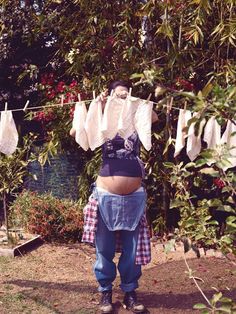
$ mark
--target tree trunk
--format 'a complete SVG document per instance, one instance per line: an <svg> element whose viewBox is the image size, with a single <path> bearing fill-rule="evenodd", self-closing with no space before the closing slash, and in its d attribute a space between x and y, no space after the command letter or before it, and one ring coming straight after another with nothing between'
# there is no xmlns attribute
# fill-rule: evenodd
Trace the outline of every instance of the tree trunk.
<svg viewBox="0 0 236 314"><path fill-rule="evenodd" d="M7 242L9 238L8 225L8 220L7 205L7 193L5 192L3 192L3 204L4 214L4 218L6 230Z"/></svg>

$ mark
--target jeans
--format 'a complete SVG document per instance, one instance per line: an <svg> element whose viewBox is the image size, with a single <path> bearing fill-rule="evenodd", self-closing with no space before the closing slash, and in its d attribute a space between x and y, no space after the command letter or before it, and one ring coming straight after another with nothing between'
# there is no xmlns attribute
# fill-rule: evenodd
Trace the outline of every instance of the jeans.
<svg viewBox="0 0 236 314"><path fill-rule="evenodd" d="M99 203L99 211L103 220L110 231L125 230L134 231L138 225L141 218L144 212L146 204L146 193L143 187L141 187L137 190L130 194L126 195L119 195L111 193L103 189L96 187L93 192Z"/></svg>
<svg viewBox="0 0 236 314"><path fill-rule="evenodd" d="M94 266L94 270L96 278L99 284L99 292L107 291L112 289L112 283L116 277L116 266L113 260L115 255L116 241L116 236L115 231L109 231L100 214L99 213L98 219L98 223L95 241L96 251L96 261ZM141 275L141 265L136 265L135 263L137 242L138 239L139 227L138 225L134 231L120 230L120 234L122 246L122 252L118 264L118 270L120 274L121 279L121 283L120 288L125 292L130 292L138 287L138 280Z"/></svg>

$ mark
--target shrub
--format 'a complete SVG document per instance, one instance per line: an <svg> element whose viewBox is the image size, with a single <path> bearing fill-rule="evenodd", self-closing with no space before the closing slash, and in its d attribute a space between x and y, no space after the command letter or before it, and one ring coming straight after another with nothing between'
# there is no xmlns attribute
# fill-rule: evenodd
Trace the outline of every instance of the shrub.
<svg viewBox="0 0 236 314"><path fill-rule="evenodd" d="M24 228L28 232L35 234L40 234L45 241L52 242L74 242L81 239L83 224L83 217L82 210L76 202L65 199L59 199L48 193L40 194L26 190L24 190L11 205L10 222L11 226Z"/></svg>

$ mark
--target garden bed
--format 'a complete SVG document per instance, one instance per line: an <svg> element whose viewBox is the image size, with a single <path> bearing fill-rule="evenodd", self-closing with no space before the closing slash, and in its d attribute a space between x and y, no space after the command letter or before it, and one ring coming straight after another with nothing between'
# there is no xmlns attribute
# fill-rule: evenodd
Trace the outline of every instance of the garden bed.
<svg viewBox="0 0 236 314"><path fill-rule="evenodd" d="M24 255L26 253L36 248L43 243L43 241L40 235L36 235L24 232L24 231L20 229L14 230L10 230L8 236L8 241L6 232L3 227L1 228L0 229L0 256L10 256L12 257Z"/></svg>

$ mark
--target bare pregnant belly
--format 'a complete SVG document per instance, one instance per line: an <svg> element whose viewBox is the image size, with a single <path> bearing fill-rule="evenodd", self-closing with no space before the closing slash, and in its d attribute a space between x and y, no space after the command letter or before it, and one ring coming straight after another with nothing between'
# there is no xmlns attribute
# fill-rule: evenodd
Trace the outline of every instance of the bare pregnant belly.
<svg viewBox="0 0 236 314"><path fill-rule="evenodd" d="M130 177L116 176L112 176L104 177L98 176L96 183L97 187L103 188L104 189L111 193L116 194L124 195L129 194L133 192L138 189L141 185L142 179L139 177Z"/></svg>

